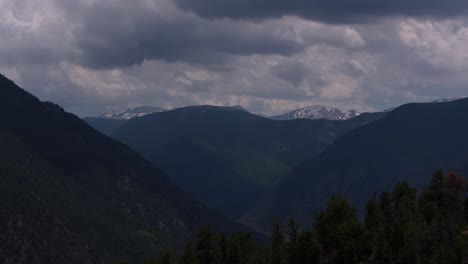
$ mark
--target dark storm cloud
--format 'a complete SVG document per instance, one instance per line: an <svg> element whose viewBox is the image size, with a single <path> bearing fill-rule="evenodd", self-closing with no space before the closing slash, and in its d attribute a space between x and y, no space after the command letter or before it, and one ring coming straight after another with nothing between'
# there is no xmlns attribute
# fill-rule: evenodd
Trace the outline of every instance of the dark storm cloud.
<svg viewBox="0 0 468 264"><path fill-rule="evenodd" d="M277 77L278 78L286 81L289 82L295 86L299 86L306 76L306 75L310 74L310 69L306 68L308 67L302 63L298 62L286 62L272 67L271 71L272 75Z"/></svg>
<svg viewBox="0 0 468 264"><path fill-rule="evenodd" d="M159 7L148 7L145 1L97 1L90 5L78 6L72 3L62 5L72 16L76 16L78 20L78 26L74 33L77 45L82 52L81 63L89 67L98 68L116 68L140 64L145 60L159 59L171 62L178 61L207 64L212 63L221 63L228 57L234 55L270 54L289 55L303 51L304 45L295 40L275 33L275 28L261 24L251 24L246 22L230 23L226 21L209 21L178 10L167 12ZM82 15L77 16L77 8Z"/></svg>
<svg viewBox="0 0 468 264"><path fill-rule="evenodd" d="M357 62L347 61L342 64L336 67L338 71L350 77L354 77L356 78L361 77L364 73L362 69L355 63Z"/></svg>
<svg viewBox="0 0 468 264"><path fill-rule="evenodd" d="M240 104L251 110L269 115L277 114L311 104L323 104L365 111L384 108L412 101L427 101L441 97L454 97L466 95L468 63L468 25L465 18L433 19L450 17L466 13L465 1L448 0L443 2L412 0L341 1L334 0L286 1L234 0L228 1L178 0L183 9L170 0L0 0L0 71L43 100L52 100L81 115L96 115L106 111L138 105L151 105L166 108L200 104L231 105ZM338 24L342 22L366 22L371 21L376 23ZM195 8L197 13L186 11ZM386 18L374 21L377 16Z"/></svg>
<svg viewBox="0 0 468 264"><path fill-rule="evenodd" d="M0 1L0 63L4 65L14 66L22 64L40 64L44 65L56 63L66 57L72 56L68 46L69 42L66 36L61 35L64 24L62 20L58 23L51 4L45 1L40 3L36 1L16 0L18 1ZM51 12L48 17L51 20L39 18L46 12Z"/></svg>
<svg viewBox="0 0 468 264"><path fill-rule="evenodd" d="M419 17L424 16L442 18L464 15L468 13L468 1L464 0L291 0L287 1L283 0L174 0L180 7L191 10L204 17L217 18L225 17L236 19L261 19L275 17L280 17L286 15L295 15L309 19L333 23L358 23L365 22L371 19L384 16L396 16L401 15Z"/></svg>

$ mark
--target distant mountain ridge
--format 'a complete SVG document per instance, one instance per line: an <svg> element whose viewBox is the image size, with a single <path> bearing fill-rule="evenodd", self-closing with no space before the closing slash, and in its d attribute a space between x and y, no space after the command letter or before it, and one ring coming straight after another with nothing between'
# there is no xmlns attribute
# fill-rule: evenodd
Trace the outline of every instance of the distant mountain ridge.
<svg viewBox="0 0 468 264"><path fill-rule="evenodd" d="M326 106L318 105L312 105L295 110L285 114L270 117L271 119L276 120L285 120L304 119L319 120L317 119L336 120L347 120L358 116L362 113L354 110L343 110L338 108Z"/></svg>
<svg viewBox="0 0 468 264"><path fill-rule="evenodd" d="M100 116L98 118L111 119L124 120L128 120L139 117L154 113L167 111L166 109L158 108L159 107L145 106L141 106L139 107L127 108L123 110L110 112L104 114Z"/></svg>
<svg viewBox="0 0 468 264"><path fill-rule="evenodd" d="M233 105L235 106L230 106L230 107L235 109L238 110L246 112L250 112L242 106L240 105Z"/></svg>
<svg viewBox="0 0 468 264"><path fill-rule="evenodd" d="M468 97L464 96L460 97L446 98L442 98L430 101L429 103L447 103L468 98ZM390 112L399 107L397 106L395 107L391 107L384 110L381 112Z"/></svg>
<svg viewBox="0 0 468 264"><path fill-rule="evenodd" d="M350 110L345 110L340 108L322 105L311 105L294 110L287 113L269 117L270 119L277 120L285 120L306 119L317 120L321 119L337 121L342 120L347 120L358 116L363 113L352 109ZM137 107L127 108L121 110L108 112L96 117L85 117L85 119L106 119L127 121L134 118L146 116L146 115L168 111L176 110L178 108L172 109L167 109L150 106L141 106ZM464 97L442 98L431 101L430 103L445 103L467 98L465 95ZM218 107L230 108L247 112L250 112L241 105L235 105L233 106L220 106ZM389 112L398 107L392 107L379 112ZM197 107L195 106L187 106L181 108L192 107ZM201 106L209 106L207 105L198 105Z"/></svg>
<svg viewBox="0 0 468 264"><path fill-rule="evenodd" d="M468 98L466 96L462 96L462 97L444 98L438 99L437 100L433 100L432 103L446 103L455 101L463 99L464 99Z"/></svg>
<svg viewBox="0 0 468 264"><path fill-rule="evenodd" d="M316 119L337 120L347 120L353 118L363 113L355 110L344 110L340 108L333 107L321 105L312 105L306 107L300 108L287 113L270 117L271 119L276 120L284 120L305 119L318 120ZM463 97L443 98L431 101L430 103L445 103L467 98L468 97L464 96ZM391 107L380 112L391 112L398 107Z"/></svg>
<svg viewBox="0 0 468 264"><path fill-rule="evenodd" d="M165 109L157 107L149 106L140 106L138 107L126 108L122 110L108 112L97 117L86 117L89 118L100 118L104 119L125 120L129 120L135 118L142 117L150 114L163 112L167 111L176 110L174 109ZM242 111L249 112L243 106L239 105L232 106L226 106L226 108L231 108Z"/></svg>

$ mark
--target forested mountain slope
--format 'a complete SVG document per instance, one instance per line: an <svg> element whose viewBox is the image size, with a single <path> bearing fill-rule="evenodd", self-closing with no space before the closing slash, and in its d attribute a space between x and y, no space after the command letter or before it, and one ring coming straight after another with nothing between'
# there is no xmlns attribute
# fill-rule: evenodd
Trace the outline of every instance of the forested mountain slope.
<svg viewBox="0 0 468 264"><path fill-rule="evenodd" d="M323 207L325 202L331 195L342 194L357 206L362 205L368 197L387 189L398 181L406 181L413 186L420 188L428 181L428 176L437 169L453 170L464 176L468 175L468 99L444 103L411 104L402 106L391 112L384 118L354 130L344 136L331 145L318 157L295 168L287 178L279 185L280 189L271 215L284 216L294 215L304 222L310 221L315 211Z"/></svg>
<svg viewBox="0 0 468 264"><path fill-rule="evenodd" d="M0 259L6 259L11 263L94 263L104 260L114 262L120 259L142 260L158 253L160 248L168 245L179 246L194 235L200 226L205 225L232 232L247 229L230 221L195 201L188 195L172 184L160 170L142 158L135 152L122 144L99 133L77 117L64 111L55 104L41 102L4 77L0 75L0 111L2 118L0 125L0 186L2 195L0 211Z"/></svg>

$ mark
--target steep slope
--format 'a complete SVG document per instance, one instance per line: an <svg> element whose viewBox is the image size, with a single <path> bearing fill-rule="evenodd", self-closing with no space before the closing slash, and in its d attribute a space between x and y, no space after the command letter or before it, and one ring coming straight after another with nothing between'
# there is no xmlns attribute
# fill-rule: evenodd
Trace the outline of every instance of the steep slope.
<svg viewBox="0 0 468 264"><path fill-rule="evenodd" d="M0 240L1 244L0 251L0 258L3 263L60 263L60 261L69 261L69 263L94 263L101 259L94 250L99 244L85 236L78 234L79 229L71 229L64 218L74 218L78 214L83 212L79 207L63 216L54 210L60 207L75 205L79 196L68 193L63 186L64 182L72 188L76 187L73 182L64 177L46 161L34 154L17 138L6 132L2 131L0 135L0 173L1 177L0 192L3 196L0 200ZM67 205L63 204L64 200L55 197L66 197ZM119 219L115 219L114 225L120 224ZM87 231L93 230L95 227L89 227ZM94 200L90 196L87 201Z"/></svg>
<svg viewBox="0 0 468 264"><path fill-rule="evenodd" d="M127 120L117 119L104 118L94 117L86 117L82 119L91 126L100 132L106 135L110 135L117 129L123 125L127 122Z"/></svg>
<svg viewBox="0 0 468 264"><path fill-rule="evenodd" d="M341 122L324 120L314 120L276 121L261 117L230 107L199 106L179 109L162 113L158 113L131 120L112 134L115 138L127 144L169 173L175 182L202 201L236 219L240 218L256 201L263 192L272 188L292 167L316 156L329 144L341 135L353 128L380 118L382 114L367 114L355 119Z"/></svg>
<svg viewBox="0 0 468 264"><path fill-rule="evenodd" d="M290 176L283 181L272 214L280 216L294 215L304 223L310 223L312 216L316 210L323 206L325 201L333 194L343 194L357 206L362 206L368 197L390 188L398 181L407 181L411 186L422 187L433 171L440 168L448 170L452 170L468 176L468 116L468 98L458 101L443 103L409 104L396 109L380 120L354 130L332 144L317 158L294 169Z"/></svg>
<svg viewBox="0 0 468 264"><path fill-rule="evenodd" d="M362 114L354 110L342 110L338 108L324 106L318 105L314 105L295 110L285 114L271 117L271 119L278 120L284 120L305 119L309 119L316 120L320 119L333 120L347 120L358 116Z"/></svg>
<svg viewBox="0 0 468 264"><path fill-rule="evenodd" d="M154 256L163 245L179 246L192 236L202 224L229 231L247 230L243 227L234 223L204 207L171 183L163 173L127 147L97 132L76 116L65 112L55 104L41 102L0 75L0 111L2 115L0 127L0 187L2 195L0 211L0 258L12 263L64 263L96 263L104 260L111 262L125 258L142 261L145 257Z"/></svg>

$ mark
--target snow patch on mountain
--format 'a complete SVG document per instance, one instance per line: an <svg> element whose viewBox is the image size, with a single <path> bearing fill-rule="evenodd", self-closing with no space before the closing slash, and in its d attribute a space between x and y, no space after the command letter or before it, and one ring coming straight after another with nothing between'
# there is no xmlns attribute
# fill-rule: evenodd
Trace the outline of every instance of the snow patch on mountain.
<svg viewBox="0 0 468 264"><path fill-rule="evenodd" d="M283 120L306 119L311 119L315 120L319 119L336 120L346 120L360 115L361 113L354 110L343 110L338 108L326 106L316 105L304 107L285 114L271 117L269 118L276 120Z"/></svg>
<svg viewBox="0 0 468 264"><path fill-rule="evenodd" d="M446 98L438 99L431 102L432 103L446 103L455 101L467 98L466 96L462 97L448 98Z"/></svg>
<svg viewBox="0 0 468 264"><path fill-rule="evenodd" d="M140 117L154 113L167 111L163 109L155 107L146 106L142 106L140 107L128 108L123 110L111 112L109 112L100 116L100 118L111 119L125 120L129 120L135 118Z"/></svg>
<svg viewBox="0 0 468 264"><path fill-rule="evenodd" d="M444 98L433 100L427 103L447 103L459 100L468 98L468 97L464 96L462 97ZM394 110L399 107L392 107L387 109L386 109L381 112L390 112Z"/></svg>

